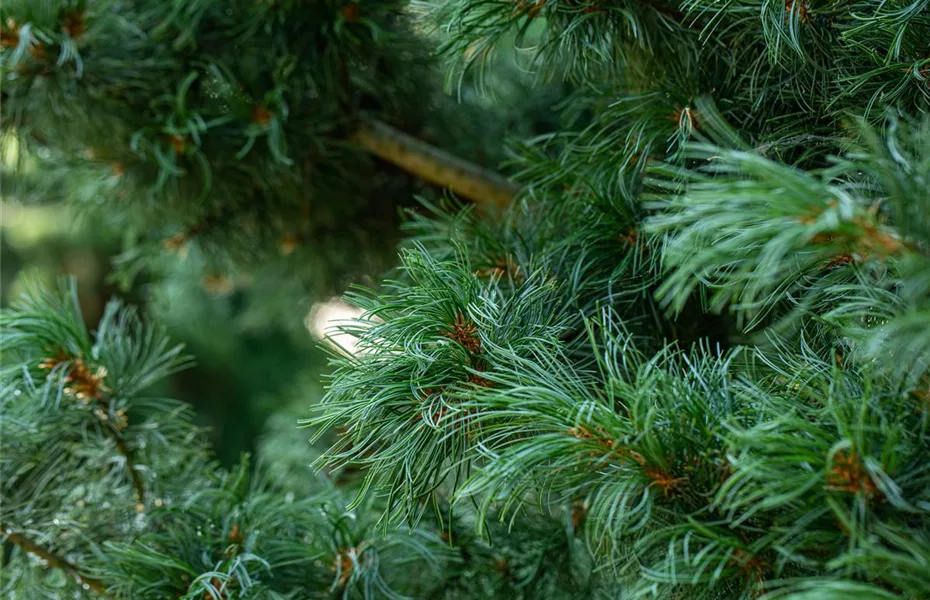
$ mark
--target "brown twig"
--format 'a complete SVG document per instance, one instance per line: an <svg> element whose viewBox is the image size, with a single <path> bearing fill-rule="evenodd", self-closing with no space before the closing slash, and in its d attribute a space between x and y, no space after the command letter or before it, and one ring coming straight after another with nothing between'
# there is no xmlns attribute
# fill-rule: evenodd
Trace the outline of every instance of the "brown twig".
<svg viewBox="0 0 930 600"><path fill-rule="evenodd" d="M104 395L109 391L104 382L108 372L101 367L94 371L80 358L69 356L60 350L56 356L44 359L39 365L41 369L52 370L64 362L69 362L68 370L64 376L65 392L72 395L86 405L91 402L97 403L94 413L113 439L117 449L126 462L132 484L138 497L139 505L144 508L145 496L145 486L135 466L131 451L125 439L120 432L120 425L111 421L109 417L109 405Z"/></svg>
<svg viewBox="0 0 930 600"><path fill-rule="evenodd" d="M100 581L86 576L80 572L77 566L48 549L43 547L22 535L11 531L4 526L0 526L0 533L6 540L24 551L45 561L50 567L60 569L71 573L81 584L99 594L106 596L106 588Z"/></svg>
<svg viewBox="0 0 930 600"><path fill-rule="evenodd" d="M377 156L423 179L444 187L483 206L505 207L519 191L519 187L498 174L445 152L394 128L380 121L372 120L364 123L357 129L351 139Z"/></svg>
<svg viewBox="0 0 930 600"><path fill-rule="evenodd" d="M130 478L138 498L139 505L144 508L145 498L145 487L141 477L135 468L135 464L130 450L124 438L115 427L111 425L108 428L118 450L123 457L126 463L126 467L129 472Z"/></svg>

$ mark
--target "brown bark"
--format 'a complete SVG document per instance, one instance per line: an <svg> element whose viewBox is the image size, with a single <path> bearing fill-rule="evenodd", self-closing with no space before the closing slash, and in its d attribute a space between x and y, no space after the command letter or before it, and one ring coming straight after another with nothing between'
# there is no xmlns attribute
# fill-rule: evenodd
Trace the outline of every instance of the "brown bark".
<svg viewBox="0 0 930 600"><path fill-rule="evenodd" d="M0 534L6 541L39 558L46 562L50 567L60 569L68 572L76 578L78 582L95 592L102 595L106 595L106 587L99 581L84 575L77 566L50 550L39 545L23 535L11 531L4 526L0 526Z"/></svg>
<svg viewBox="0 0 930 600"><path fill-rule="evenodd" d="M354 141L377 156L427 181L448 188L457 195L467 198L484 207L505 207L518 193L520 188L499 174L454 156L379 121L367 121L359 127L353 136Z"/></svg>

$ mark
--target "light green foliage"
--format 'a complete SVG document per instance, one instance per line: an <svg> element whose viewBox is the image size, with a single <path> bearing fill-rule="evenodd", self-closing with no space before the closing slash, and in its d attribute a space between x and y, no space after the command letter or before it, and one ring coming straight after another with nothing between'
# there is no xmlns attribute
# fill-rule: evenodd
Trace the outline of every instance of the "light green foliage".
<svg viewBox="0 0 930 600"><path fill-rule="evenodd" d="M190 407L168 399L146 396L147 389L188 362L178 346L172 347L158 330L145 325L133 310L112 302L93 335L82 323L73 286L50 294L32 286L22 300L3 315L2 476L0 527L11 547L4 559L2 589L5 598L65 598L99 594L115 598L253 598L396 597L400 589L416 589L423 584L402 575L409 569L437 573L445 555L437 535L400 529L386 537L345 509L337 491L305 469L301 475L315 483L288 489L244 461L227 473L212 462L202 432L192 425Z"/></svg>
<svg viewBox="0 0 930 600"><path fill-rule="evenodd" d="M426 499L434 489L436 480L464 478L474 451L472 415L460 403L470 390L487 384L493 373L489 366L517 352L526 352L543 340L557 336L558 322L548 322L541 309L553 295L548 284L520 286L531 294L501 294L495 286L482 286L467 264L434 262L421 248L405 253L404 274L411 282L394 284L398 294L391 298L388 291L375 298L358 297L359 305L369 310L368 317L382 322L366 328L347 327L345 331L359 337L360 357L346 356L352 378L349 388L337 384L335 391L345 402L314 425L326 426L344 421L353 424L337 443L352 459L372 451L376 458L368 465L367 486L388 491L388 506L398 506L415 521L426 505L418 502ZM403 452L376 452L385 438L393 437L396 431L405 431L404 439L395 439L395 446ZM379 393L372 399L365 381L378 385ZM386 385L385 375L396 382L395 386ZM495 322L506 328L495 330Z"/></svg>
<svg viewBox="0 0 930 600"><path fill-rule="evenodd" d="M891 374L907 374L914 385L928 365L925 308L927 255L926 212L920 209L930 200L925 182L930 177L927 124L891 121L883 133L868 127L862 130L864 142L821 168L804 170L778 163L754 153L696 145L689 155L707 162L689 172L656 169L657 189L675 189L681 193L654 204L659 212L645 223L648 231L668 234L663 259L671 272L658 289L658 297L672 310L679 310L699 287L711 311L731 310L746 318L749 329L772 319L782 326L819 319L856 341L853 349L867 359L889 366Z"/></svg>
<svg viewBox="0 0 930 600"><path fill-rule="evenodd" d="M525 144L516 163L527 191L502 220L449 211L412 219L415 244L402 255L401 277L368 297L351 295L367 315L346 330L362 339L365 353L337 358L333 383L311 424L349 428L323 461L367 464L371 495L392 499L385 518L418 518L431 498L448 495L455 511L475 512L479 532L499 520L518 533L523 516L577 506L577 531L603 578L620 586L622 598L922 598L930 593L926 581L930 486L923 463L927 455L926 252L928 60L920 48L930 31L927 3L749 2L520 2L452 0L433 4L452 62L470 69L511 46L543 78L569 77L579 85L563 108L568 128ZM471 372L475 353L445 353L447 333L463 322L457 315L469 315L466 340L481 340L481 383L439 395L444 409L428 438L417 412L435 413L431 373ZM457 311L437 312L450 287L456 290ZM483 267L492 256L505 257L494 271Z"/></svg>
<svg viewBox="0 0 930 600"><path fill-rule="evenodd" d="M351 470L319 475L307 467L318 454L295 427L295 417L275 420L261 446L257 466L244 457L229 471L216 465L206 447L204 433L192 424L190 407L170 399L150 397L146 391L189 361L178 346L170 345L160 331L145 324L134 310L112 301L94 333L82 323L73 284L51 293L27 284L25 296L2 316L4 354L2 416L3 455L1 464L0 533L6 542L0 591L9 598L230 599L408 598L431 597L570 597L579 589L600 589L590 558L573 530L548 514L527 518L519 536L491 526L500 544L474 534L475 515L459 513L439 530L426 523L420 528L379 526L386 503L376 499L359 500L353 510L346 508L345 493L335 485L353 487Z"/></svg>
<svg viewBox="0 0 930 600"><path fill-rule="evenodd" d="M143 530L143 511L172 497L179 501L198 490L200 478L209 470L205 449L187 407L166 399L148 397L144 392L152 383L186 364L179 347L171 347L158 331L144 326L133 311L111 304L93 337L82 322L73 290L48 293L34 292L2 317L2 339L4 350L2 410L3 416L3 492L0 519L5 532L36 533L39 545L52 544L59 552L79 561L93 558L95 545ZM14 591L22 583L14 570L5 569L4 585ZM172 478L158 477L159 472L173 472ZM14 561L30 561L14 554Z"/></svg>

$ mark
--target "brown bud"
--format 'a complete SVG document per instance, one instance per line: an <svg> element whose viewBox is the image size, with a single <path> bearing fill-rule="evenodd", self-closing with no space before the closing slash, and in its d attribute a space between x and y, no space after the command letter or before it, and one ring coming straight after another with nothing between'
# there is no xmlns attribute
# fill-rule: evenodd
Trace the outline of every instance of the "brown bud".
<svg viewBox="0 0 930 600"><path fill-rule="evenodd" d="M166 250L174 251L180 254L182 249L188 240L187 235L183 231L175 234L171 237L163 240L162 245Z"/></svg>
<svg viewBox="0 0 930 600"><path fill-rule="evenodd" d="M15 48L20 44L19 28L18 24L12 19L7 19L6 23L0 28L0 47L7 48Z"/></svg>
<svg viewBox="0 0 930 600"><path fill-rule="evenodd" d="M228 295L234 290L235 286L234 281L230 278L223 275L208 275L202 281L202 286L208 293L219 295Z"/></svg>
<svg viewBox="0 0 930 600"><path fill-rule="evenodd" d="M45 43L39 42L31 46L30 53L33 57L37 59L41 59L45 57Z"/></svg>
<svg viewBox="0 0 930 600"><path fill-rule="evenodd" d="M355 23L358 21L360 14L360 8L358 3L354 2L350 2L341 9L341 13L345 21L349 23Z"/></svg>
<svg viewBox="0 0 930 600"><path fill-rule="evenodd" d="M273 112L261 106L255 106L252 110L252 122L258 125L263 126L267 125L274 116Z"/></svg>
<svg viewBox="0 0 930 600"><path fill-rule="evenodd" d="M186 138L183 136L171 135L173 136L169 136L169 141L173 147L175 151L179 154L183 154L186 149L187 145Z"/></svg>
<svg viewBox="0 0 930 600"><path fill-rule="evenodd" d="M283 256L287 256L293 253L300 245L299 241L296 235L292 233L286 233L280 237L278 241L278 249Z"/></svg>
<svg viewBox="0 0 930 600"><path fill-rule="evenodd" d="M67 14L62 21L62 30L72 39L80 37L86 30L86 25L85 14L81 11L74 11Z"/></svg>

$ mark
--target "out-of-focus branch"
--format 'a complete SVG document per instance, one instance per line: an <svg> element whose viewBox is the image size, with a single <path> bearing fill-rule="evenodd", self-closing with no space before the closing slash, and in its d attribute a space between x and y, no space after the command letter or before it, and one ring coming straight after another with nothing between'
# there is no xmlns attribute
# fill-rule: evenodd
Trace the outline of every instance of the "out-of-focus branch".
<svg viewBox="0 0 930 600"><path fill-rule="evenodd" d="M18 533L12 532L4 526L0 526L0 534L5 540L18 547L24 551L41 559L50 567L60 569L68 572L72 575L83 585L101 595L106 595L106 589L100 581L93 579L82 574L76 565Z"/></svg>
<svg viewBox="0 0 930 600"><path fill-rule="evenodd" d="M380 121L366 121L355 132L352 139L357 143L377 156L427 181L448 188L455 194L467 198L484 207L505 207L519 191L519 187L499 174L464 160L415 138Z"/></svg>

